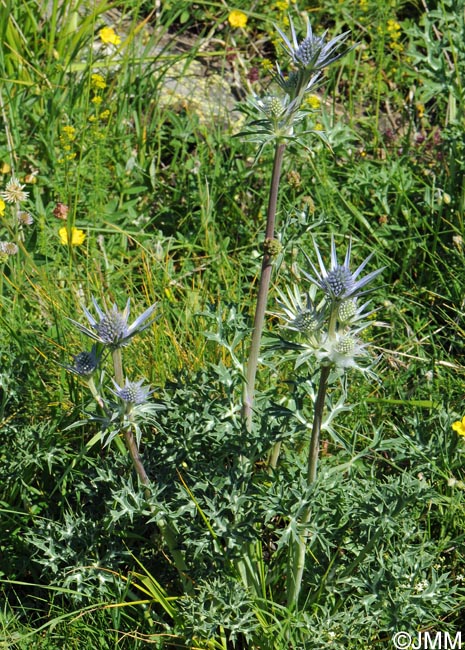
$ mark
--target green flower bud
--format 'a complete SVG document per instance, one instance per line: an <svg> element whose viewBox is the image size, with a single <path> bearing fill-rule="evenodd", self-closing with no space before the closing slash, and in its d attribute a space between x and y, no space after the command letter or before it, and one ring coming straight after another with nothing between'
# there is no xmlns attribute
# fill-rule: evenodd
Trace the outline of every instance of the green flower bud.
<svg viewBox="0 0 465 650"><path fill-rule="evenodd" d="M337 343L335 347L337 353L342 354L348 356L354 353L357 343L355 339L349 335L340 339Z"/></svg>
<svg viewBox="0 0 465 650"><path fill-rule="evenodd" d="M356 301L352 299L348 299L340 303L338 310L338 319L341 324L348 323L355 315L356 313Z"/></svg>
<svg viewBox="0 0 465 650"><path fill-rule="evenodd" d="M265 253L271 257L276 257L282 250L282 245L279 240L271 238L267 238L264 242L263 247Z"/></svg>
<svg viewBox="0 0 465 650"><path fill-rule="evenodd" d="M320 322L316 315L316 311L309 309L301 312L297 315L292 324L293 328L305 334L310 334L319 328Z"/></svg>

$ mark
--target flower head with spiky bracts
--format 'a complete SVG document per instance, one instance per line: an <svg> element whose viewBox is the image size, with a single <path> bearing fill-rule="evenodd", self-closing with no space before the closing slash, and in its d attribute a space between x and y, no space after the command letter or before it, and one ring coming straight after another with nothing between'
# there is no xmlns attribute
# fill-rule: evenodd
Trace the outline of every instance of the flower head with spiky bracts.
<svg viewBox="0 0 465 650"><path fill-rule="evenodd" d="M320 78L320 71L313 75L305 70L293 70L286 76L281 70L279 63L276 63L276 71L273 75L274 80L282 89L285 93L294 99L303 93L306 93L316 85Z"/></svg>
<svg viewBox="0 0 465 650"><path fill-rule="evenodd" d="M128 405L132 406L144 404L148 399L148 398L154 391L147 386L143 386L144 380L140 380L136 382L130 381L126 377L124 386L120 386L113 380L115 390L110 389L112 393Z"/></svg>
<svg viewBox="0 0 465 650"><path fill-rule="evenodd" d="M289 330L296 331L306 336L314 335L322 324L323 316L314 305L308 293L303 296L298 288L295 284L293 287L288 287L286 294L278 289L278 304L283 310L277 315L285 321L284 327Z"/></svg>
<svg viewBox="0 0 465 650"><path fill-rule="evenodd" d="M73 357L74 363L72 366L66 366L67 370L75 374L88 379L95 371L98 367L101 358L97 354L96 349L96 345L93 345L90 352L85 351L81 352Z"/></svg>
<svg viewBox="0 0 465 650"><path fill-rule="evenodd" d="M119 311L115 303L110 310L102 311L94 297L92 297L92 301L99 319L95 319L89 311L84 307L84 312L90 324L91 329L71 319L68 319L82 332L94 340L112 349L116 349L127 345L132 337L136 334L141 332L152 324L153 320L151 317L157 305L153 304L130 325L128 325L128 321L130 313L130 300L129 298L123 311Z"/></svg>
<svg viewBox="0 0 465 650"><path fill-rule="evenodd" d="M349 368L355 368L362 371L370 372L370 369L360 365L358 361L365 357L369 357L366 343L362 343L358 336L359 330L355 330L351 332L337 332L332 336L328 336L315 353L316 357L321 363L345 370Z"/></svg>
<svg viewBox="0 0 465 650"><path fill-rule="evenodd" d="M284 48L298 68L307 70L315 73L328 66L338 60L353 48L345 49L342 51L338 51L339 47L348 39L349 32L346 32L332 39L325 43L326 31L319 37L314 35L307 15L306 16L306 36L299 44L293 22L289 18L292 38L292 43L282 30L277 27L276 28L284 42Z"/></svg>
<svg viewBox="0 0 465 650"><path fill-rule="evenodd" d="M314 275L302 271L305 276L325 293L327 299L333 303L342 303L352 298L356 298L370 291L370 289L361 291L365 286L378 275L382 272L383 268L378 269L369 273L361 279L359 276L373 255L371 253L353 273L350 269L351 245L351 240L349 243L343 264L338 263L334 238L331 238L331 265L329 270L326 269L319 250L315 242L314 245L320 269L320 272L306 255Z"/></svg>
<svg viewBox="0 0 465 650"><path fill-rule="evenodd" d="M327 31L317 38L313 33L308 17L306 15L306 36L302 41L298 41L294 25L290 17L291 39L289 39L283 31L277 27L276 28L283 41L283 46L296 68L290 72L287 77L282 73L278 63L276 67L277 69L274 79L289 96L293 100L298 97L300 104L303 97L317 82L323 69L338 60L356 46L340 49L350 34L346 32L325 43Z"/></svg>

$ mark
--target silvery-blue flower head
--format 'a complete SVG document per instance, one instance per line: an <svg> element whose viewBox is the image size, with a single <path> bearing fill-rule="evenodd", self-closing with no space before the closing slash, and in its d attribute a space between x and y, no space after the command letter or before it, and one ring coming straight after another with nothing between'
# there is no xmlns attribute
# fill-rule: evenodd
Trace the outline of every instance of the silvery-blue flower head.
<svg viewBox="0 0 465 650"><path fill-rule="evenodd" d="M139 405L145 403L153 391L147 386L143 386L144 380L140 380L136 382L130 382L126 377L124 386L120 387L113 379L115 390L110 391L128 405Z"/></svg>
<svg viewBox="0 0 465 650"><path fill-rule="evenodd" d="M102 311L94 297L92 297L92 301L98 316L97 320L85 307L83 309L92 329L91 329L69 318L82 332L94 340L113 349L127 345L131 338L151 325L154 319L150 319L157 304L153 304L130 325L128 323L130 312L130 300L129 298L123 311L119 311L115 303L110 310Z"/></svg>
<svg viewBox="0 0 465 650"><path fill-rule="evenodd" d="M349 243L343 264L338 263L334 238L331 238L331 265L329 270L326 269L319 250L315 242L314 245L320 269L319 271L306 255L307 259L315 275L311 275L303 271L304 275L324 292L328 300L333 303L340 303L351 298L355 298L370 291L370 289L361 291L365 286L378 275L382 272L383 268L371 272L362 278L359 278L359 276L373 255L371 253L353 273L350 269L351 245L351 240Z"/></svg>
<svg viewBox="0 0 465 650"><path fill-rule="evenodd" d="M336 37L325 43L326 33L325 31L322 36L317 37L313 33L308 17L306 15L306 37L300 42L298 41L294 25L291 19L289 19L291 31L292 41L277 26L276 28L284 42L284 47L287 52L297 67L314 73L320 71L345 55L351 48L338 51L338 49L347 39L349 32L346 32Z"/></svg>

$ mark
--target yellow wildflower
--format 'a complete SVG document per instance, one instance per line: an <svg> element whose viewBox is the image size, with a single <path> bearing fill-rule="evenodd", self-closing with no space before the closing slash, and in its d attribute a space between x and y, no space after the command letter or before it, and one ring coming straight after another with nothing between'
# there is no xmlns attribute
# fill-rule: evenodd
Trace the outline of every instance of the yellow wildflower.
<svg viewBox="0 0 465 650"><path fill-rule="evenodd" d="M121 39L115 32L113 28L109 27L103 27L99 32L99 36L102 42L105 44L119 45L121 43Z"/></svg>
<svg viewBox="0 0 465 650"><path fill-rule="evenodd" d="M67 227L61 227L58 232L60 240L63 245L68 245L70 242L72 246L78 246L82 244L86 238L86 234L80 229L73 227L71 229L71 242L69 239L69 235Z"/></svg>
<svg viewBox="0 0 465 650"><path fill-rule="evenodd" d="M311 94L306 97L305 102L309 108L313 110L317 110L320 106L321 105L321 101L319 97L315 94Z"/></svg>
<svg viewBox="0 0 465 650"><path fill-rule="evenodd" d="M110 114L110 110L106 109L99 114L99 118L102 120L106 120L109 118Z"/></svg>
<svg viewBox="0 0 465 650"><path fill-rule="evenodd" d="M452 424L452 429L457 432L457 434L461 436L465 436L465 416L464 416L461 421L457 421Z"/></svg>
<svg viewBox="0 0 465 650"><path fill-rule="evenodd" d="M228 20L229 24L234 28L244 28L247 23L247 15L241 11L237 10L233 10L229 13Z"/></svg>
<svg viewBox="0 0 465 650"><path fill-rule="evenodd" d="M261 66L263 70L264 70L267 72L272 72L274 69L273 63L267 58L263 58L260 63Z"/></svg>
<svg viewBox="0 0 465 650"><path fill-rule="evenodd" d="M97 96L92 97L91 102L98 106L99 105L101 104L103 100L101 96L95 95Z"/></svg>
<svg viewBox="0 0 465 650"><path fill-rule="evenodd" d="M92 74L91 77L91 84L92 88L97 90L101 89L105 89L107 84L106 83L102 75L98 74Z"/></svg>
<svg viewBox="0 0 465 650"><path fill-rule="evenodd" d="M5 201L2 199L0 199L0 216L4 216L6 205Z"/></svg>
<svg viewBox="0 0 465 650"><path fill-rule="evenodd" d="M76 136L76 130L73 126L67 125L62 127L60 137L60 142L62 146L65 150L69 150L71 148L69 144L75 140Z"/></svg>
<svg viewBox="0 0 465 650"><path fill-rule="evenodd" d="M397 40L400 36L401 27L399 23L393 19L389 19L387 22L387 31L390 35L392 39Z"/></svg>

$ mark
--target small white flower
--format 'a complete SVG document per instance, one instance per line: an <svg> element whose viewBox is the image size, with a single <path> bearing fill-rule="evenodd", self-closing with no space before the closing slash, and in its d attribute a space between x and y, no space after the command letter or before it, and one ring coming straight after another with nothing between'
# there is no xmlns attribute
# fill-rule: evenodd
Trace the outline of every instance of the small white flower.
<svg viewBox="0 0 465 650"><path fill-rule="evenodd" d="M422 580L415 585L415 591L416 593L420 593L424 591L428 588L429 584L428 580Z"/></svg>
<svg viewBox="0 0 465 650"><path fill-rule="evenodd" d="M25 185L20 184L18 180L13 176L7 184L5 190L0 193L1 198L8 203L19 203L27 199L29 193L24 190Z"/></svg>
<svg viewBox="0 0 465 650"><path fill-rule="evenodd" d="M18 247L15 243L11 242L0 242L0 253L3 253L9 256L14 255L18 253Z"/></svg>
<svg viewBox="0 0 465 650"><path fill-rule="evenodd" d="M28 212L24 211L20 211L17 216L18 222L21 226L29 226L33 224L33 218Z"/></svg>

